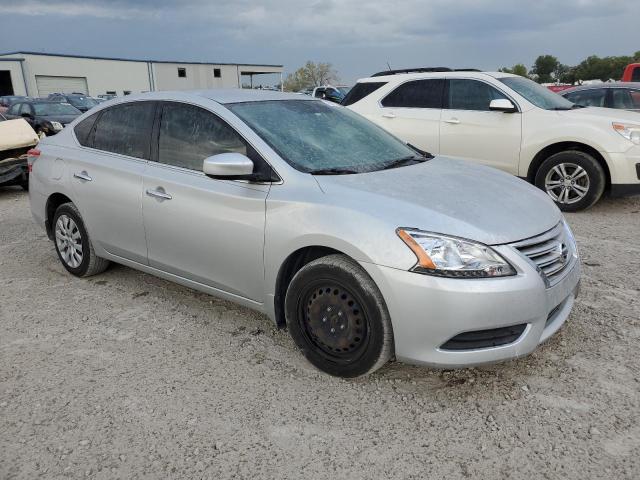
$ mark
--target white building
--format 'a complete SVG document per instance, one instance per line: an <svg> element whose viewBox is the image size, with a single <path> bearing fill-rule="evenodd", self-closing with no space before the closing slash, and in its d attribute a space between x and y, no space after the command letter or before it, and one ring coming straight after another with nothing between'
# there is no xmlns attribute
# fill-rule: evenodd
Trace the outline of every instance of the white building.
<svg viewBox="0 0 640 480"><path fill-rule="evenodd" d="M101 94L123 95L147 91L228 88L240 88L243 82L253 84L253 77L257 75L278 74L281 84L283 65L267 65L139 60L30 52L20 52L0 53L0 95L25 95L35 97L43 97L55 92L66 93L76 92L94 96Z"/></svg>

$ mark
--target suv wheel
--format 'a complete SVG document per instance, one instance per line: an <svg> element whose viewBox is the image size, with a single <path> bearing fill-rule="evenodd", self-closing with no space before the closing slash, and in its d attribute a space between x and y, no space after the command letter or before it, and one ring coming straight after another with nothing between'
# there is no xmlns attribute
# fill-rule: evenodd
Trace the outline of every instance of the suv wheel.
<svg viewBox="0 0 640 480"><path fill-rule="evenodd" d="M311 262L296 273L287 290L285 304L287 326L294 340L307 359L319 369L332 375L344 377L356 377L376 371L391 358L393 353L393 337L390 319L382 296L374 282L358 264L343 255L330 255Z"/></svg>
<svg viewBox="0 0 640 480"><path fill-rule="evenodd" d="M79 277L86 277L103 272L109 266L109 261L96 256L92 245L79 212L73 203L66 203L59 206L56 211L53 219L54 241L57 254L64 267L72 274Z"/></svg>
<svg viewBox="0 0 640 480"><path fill-rule="evenodd" d="M581 151L563 151L555 154L546 159L537 171L535 178L535 183L537 187L545 191L556 203L562 211L579 211L590 207L598 201L603 194L606 182L605 172L600 164L593 156Z"/></svg>

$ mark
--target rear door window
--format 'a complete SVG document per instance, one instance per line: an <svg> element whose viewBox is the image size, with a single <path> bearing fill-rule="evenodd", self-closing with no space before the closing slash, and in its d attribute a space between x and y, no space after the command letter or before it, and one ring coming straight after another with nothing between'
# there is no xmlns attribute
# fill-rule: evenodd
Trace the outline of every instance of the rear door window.
<svg viewBox="0 0 640 480"><path fill-rule="evenodd" d="M163 107L160 124L158 150L158 162L198 171L202 171L203 160L211 156L222 153L235 152L249 156L247 150L247 145L243 138L231 127L224 121L214 114L200 107L185 104L166 102Z"/></svg>
<svg viewBox="0 0 640 480"><path fill-rule="evenodd" d="M448 109L460 110L489 111L490 101L498 99L509 99L502 92L490 85L480 81L469 79L450 79L447 98Z"/></svg>
<svg viewBox="0 0 640 480"><path fill-rule="evenodd" d="M623 88L612 88L612 107L620 109L640 109L640 90L634 90Z"/></svg>
<svg viewBox="0 0 640 480"><path fill-rule="evenodd" d="M442 109L443 92L445 83L445 79L426 79L424 80L416 80L403 83L384 98L381 103L384 107L407 108L427 108Z"/></svg>
<svg viewBox="0 0 640 480"><path fill-rule="evenodd" d="M93 147L97 149L143 159L150 159L150 143L156 102L133 102L115 106L104 110L97 122L95 129Z"/></svg>
<svg viewBox="0 0 640 480"><path fill-rule="evenodd" d="M99 112L92 115L78 123L74 128L74 132L79 143L84 146L91 147L93 146L93 139L91 133L96 120L100 112Z"/></svg>

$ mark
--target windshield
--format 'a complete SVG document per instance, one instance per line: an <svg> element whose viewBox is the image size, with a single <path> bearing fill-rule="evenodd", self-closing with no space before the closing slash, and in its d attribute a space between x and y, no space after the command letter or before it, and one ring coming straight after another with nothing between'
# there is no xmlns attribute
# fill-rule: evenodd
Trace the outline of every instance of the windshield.
<svg viewBox="0 0 640 480"><path fill-rule="evenodd" d="M343 96L347 94L351 89L351 87L346 86L342 86L340 87L336 87L342 94Z"/></svg>
<svg viewBox="0 0 640 480"><path fill-rule="evenodd" d="M99 104L94 100L88 97L78 96L76 97L70 96L66 98L73 106L78 107L85 107L90 108Z"/></svg>
<svg viewBox="0 0 640 480"><path fill-rule="evenodd" d="M58 103L52 102L50 103L34 103L33 106L35 110L35 116L73 115L79 115L82 113L73 106L69 104L65 103Z"/></svg>
<svg viewBox="0 0 640 480"><path fill-rule="evenodd" d="M421 160L417 153L402 142L371 122L341 106L334 106L322 101L292 100L278 100L240 103L225 105L246 123L286 161L295 168L303 172L336 171L332 173L363 173L386 168L402 159L413 158Z"/></svg>
<svg viewBox="0 0 640 480"><path fill-rule="evenodd" d="M505 77L499 78L500 81L515 91L531 103L542 109L551 110L568 110L572 108L574 104L543 86L529 79L519 77Z"/></svg>

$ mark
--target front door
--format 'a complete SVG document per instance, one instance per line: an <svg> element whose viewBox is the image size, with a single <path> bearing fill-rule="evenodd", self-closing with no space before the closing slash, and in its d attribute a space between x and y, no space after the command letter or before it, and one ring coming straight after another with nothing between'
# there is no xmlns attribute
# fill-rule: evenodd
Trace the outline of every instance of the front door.
<svg viewBox="0 0 640 480"><path fill-rule="evenodd" d="M236 131L216 115L200 107L180 103L166 102L162 108L158 136L157 162L150 162L144 175L142 203L150 266L229 293L260 302L264 301L264 271L263 254L266 199L270 185L252 184L240 181L218 180L207 177L202 171L203 160L212 155L228 152L239 152L251 157L250 148Z"/></svg>
<svg viewBox="0 0 640 480"><path fill-rule="evenodd" d="M512 174L518 174L522 129L521 113L506 113L489 110L490 101L496 99L507 99L506 95L487 83L472 79L450 79L445 97L445 103L441 118L440 133L440 154L461 158L498 168Z"/></svg>

